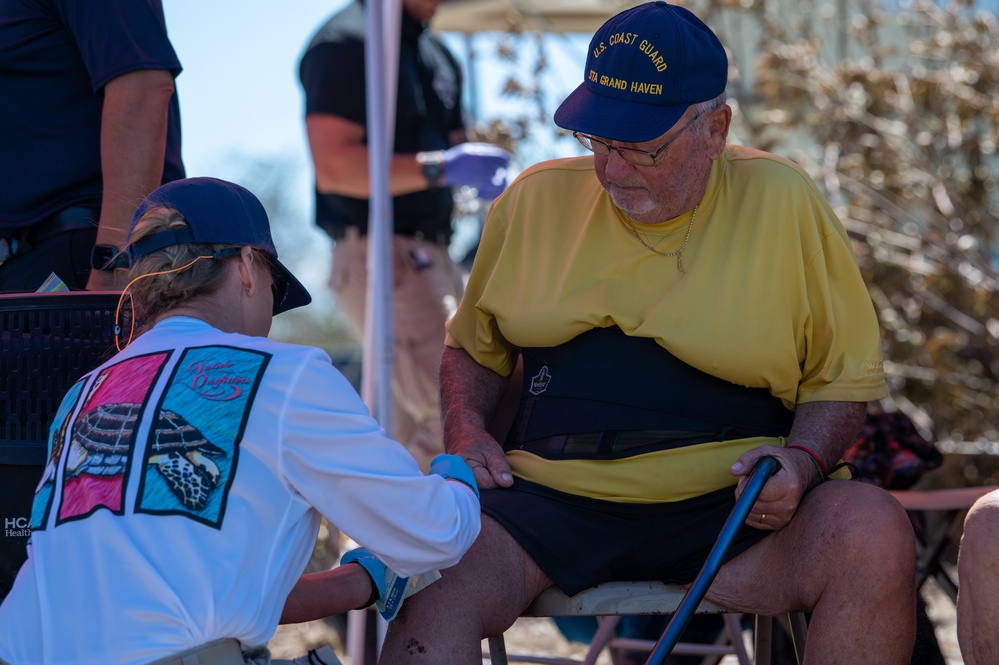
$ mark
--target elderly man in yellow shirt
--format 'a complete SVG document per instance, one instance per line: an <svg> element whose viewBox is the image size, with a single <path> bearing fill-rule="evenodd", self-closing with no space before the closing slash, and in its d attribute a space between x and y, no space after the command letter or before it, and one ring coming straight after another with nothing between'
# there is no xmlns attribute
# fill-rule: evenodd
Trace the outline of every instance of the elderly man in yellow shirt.
<svg viewBox="0 0 999 665"><path fill-rule="evenodd" d="M414 596L388 630L382 663L480 663L480 639L503 632L542 590L554 584L570 595L604 581L638 579L691 583L757 460L772 454L782 466L763 491L706 597L739 611L771 615L793 610L811 612L807 663L909 664L915 630L914 545L910 524L898 503L880 488L826 477L859 432L868 402L886 396L877 319L842 225L804 170L783 158L726 143L732 111L726 103L727 59L718 38L691 11L655 1L628 10L609 20L592 38L582 84L561 104L554 119L594 155L546 162L527 169L492 205L463 300L450 323L440 370L446 449L469 462L482 489L483 529L475 545L439 582ZM505 441L494 440L489 430L518 358L525 368L518 411Z"/></svg>

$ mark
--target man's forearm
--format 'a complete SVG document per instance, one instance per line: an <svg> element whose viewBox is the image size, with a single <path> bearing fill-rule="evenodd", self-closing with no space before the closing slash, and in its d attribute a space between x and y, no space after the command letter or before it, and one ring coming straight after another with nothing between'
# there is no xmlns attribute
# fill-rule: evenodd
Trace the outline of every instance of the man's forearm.
<svg viewBox="0 0 999 665"><path fill-rule="evenodd" d="M313 113L306 116L306 128L314 169L315 183L319 192L363 199L370 198L371 191L369 155L364 126L330 114ZM389 192L393 197L427 189L428 183L423 173L423 167L417 162L415 154L393 154L388 162Z"/></svg>
<svg viewBox="0 0 999 665"><path fill-rule="evenodd" d="M815 454L821 464L828 469L838 462L849 447L856 439L866 417L867 404L863 402L812 402L798 405L789 438L789 445L802 447Z"/></svg>
<svg viewBox="0 0 999 665"><path fill-rule="evenodd" d="M103 188L102 206L97 244L123 246L132 215L144 196L161 184L166 144L169 102L174 91L173 76L166 70L143 70L129 73L112 80L105 86L101 133L101 153Z"/></svg>
<svg viewBox="0 0 999 665"><path fill-rule="evenodd" d="M441 407L446 448L449 433L459 421L488 429L507 385L508 379L481 365L462 349L446 347L441 358L440 376Z"/></svg>

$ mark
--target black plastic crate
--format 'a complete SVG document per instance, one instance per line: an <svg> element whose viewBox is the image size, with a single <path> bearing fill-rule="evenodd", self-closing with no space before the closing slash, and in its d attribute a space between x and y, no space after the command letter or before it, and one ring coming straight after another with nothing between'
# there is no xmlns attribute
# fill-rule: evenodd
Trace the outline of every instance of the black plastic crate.
<svg viewBox="0 0 999 665"><path fill-rule="evenodd" d="M49 427L63 397L76 380L115 353L115 314L120 294L116 292L56 292L58 293L0 294L0 439L0 464L36 465L45 463Z"/></svg>

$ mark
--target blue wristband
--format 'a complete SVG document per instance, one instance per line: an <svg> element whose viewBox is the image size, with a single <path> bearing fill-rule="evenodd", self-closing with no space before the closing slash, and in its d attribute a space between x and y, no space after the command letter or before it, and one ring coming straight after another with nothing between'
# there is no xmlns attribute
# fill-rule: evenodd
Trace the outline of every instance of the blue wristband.
<svg viewBox="0 0 999 665"><path fill-rule="evenodd" d="M441 476L445 478L459 481L469 486L473 491L478 499L480 495L473 472L461 456L446 454L442 454L435 457L430 464L430 473Z"/></svg>

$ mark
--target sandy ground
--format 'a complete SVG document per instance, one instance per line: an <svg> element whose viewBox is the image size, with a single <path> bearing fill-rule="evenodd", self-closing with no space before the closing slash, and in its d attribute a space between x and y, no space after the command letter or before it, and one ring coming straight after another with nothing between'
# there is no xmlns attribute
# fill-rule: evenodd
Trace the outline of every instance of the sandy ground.
<svg viewBox="0 0 999 665"><path fill-rule="evenodd" d="M586 653L586 645L568 642L549 619L526 619L521 619L506 633L505 640L508 654L527 654L581 658ZM319 645L330 644L345 665L360 665L350 663L335 631L322 621L281 627L270 644L274 658L288 658L298 656ZM935 626L935 632L947 665L963 665L957 644L954 605L931 578L924 586L922 592L928 604L928 613ZM720 665L738 665L733 655L722 658ZM611 665L609 654L603 653L596 665Z"/></svg>
<svg viewBox="0 0 999 665"><path fill-rule="evenodd" d="M955 608L949 597L930 579L924 584L923 595L928 604L928 615L934 624L936 636L948 665L964 665L957 641Z"/></svg>

